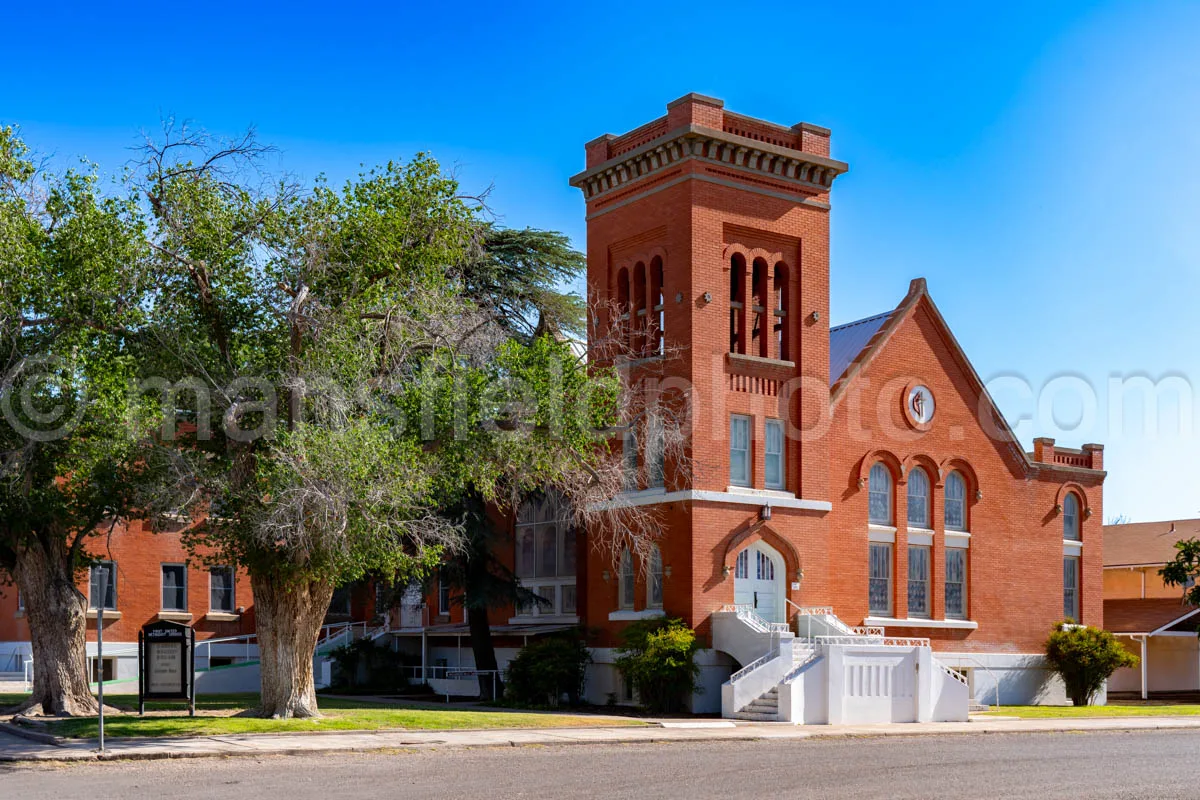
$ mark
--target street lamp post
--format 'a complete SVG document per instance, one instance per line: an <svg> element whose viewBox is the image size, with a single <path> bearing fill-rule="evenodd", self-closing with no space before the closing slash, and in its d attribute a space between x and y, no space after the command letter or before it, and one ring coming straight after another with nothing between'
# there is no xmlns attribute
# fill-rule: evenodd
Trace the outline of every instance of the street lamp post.
<svg viewBox="0 0 1200 800"><path fill-rule="evenodd" d="M102 754L105 748L104 731L104 692L103 643L104 609L107 599L108 577L108 569L104 566L97 567L100 590L100 601L97 608L97 668L99 713L98 720L99 742L99 750Z"/></svg>

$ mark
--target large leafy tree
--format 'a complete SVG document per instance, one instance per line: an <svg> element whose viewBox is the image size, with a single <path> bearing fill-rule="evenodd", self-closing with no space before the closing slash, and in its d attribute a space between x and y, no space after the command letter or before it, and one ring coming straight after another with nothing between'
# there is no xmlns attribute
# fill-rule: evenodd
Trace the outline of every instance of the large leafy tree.
<svg viewBox="0 0 1200 800"><path fill-rule="evenodd" d="M136 377L144 256L141 225L135 205L127 198L102 196L92 173L71 172L58 176L36 169L24 144L10 128L0 130L0 415L0 572L14 580L24 599L34 662L33 694L24 708L49 714L87 714L97 709L89 689L85 651L88 599L76 586L81 572L104 548L103 535L132 513L134 488L143 472L136 411L128 405L130 384Z"/></svg>

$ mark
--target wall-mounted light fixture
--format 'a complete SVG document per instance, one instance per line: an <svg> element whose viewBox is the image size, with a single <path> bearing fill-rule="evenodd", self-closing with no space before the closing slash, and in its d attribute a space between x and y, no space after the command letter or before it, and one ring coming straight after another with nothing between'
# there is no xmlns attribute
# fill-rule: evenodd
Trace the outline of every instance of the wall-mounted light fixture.
<svg viewBox="0 0 1200 800"><path fill-rule="evenodd" d="M609 570L606 569L602 571L602 580L606 583L610 582L611 576Z"/></svg>
<svg viewBox="0 0 1200 800"><path fill-rule="evenodd" d="M670 578L672 573L672 569L670 565L665 565L663 569L663 573L665 578Z"/></svg>
<svg viewBox="0 0 1200 800"><path fill-rule="evenodd" d="M811 321L815 323L820 321L820 313L817 311L813 311L810 316Z"/></svg>
<svg viewBox="0 0 1200 800"><path fill-rule="evenodd" d="M865 478L860 477L857 481L857 487L860 491L866 487L867 481Z"/></svg>
<svg viewBox="0 0 1200 800"><path fill-rule="evenodd" d="M1055 514L1061 514L1063 509L1061 504L1056 504L1053 509Z"/></svg>
<svg viewBox="0 0 1200 800"><path fill-rule="evenodd" d="M771 507L769 503L764 504L760 510L759 516L761 521L770 521L772 516L772 512Z"/></svg>
<svg viewBox="0 0 1200 800"><path fill-rule="evenodd" d="M975 493L975 500L980 502L983 498L983 494L981 490L982 489L977 489Z"/></svg>
<svg viewBox="0 0 1200 800"><path fill-rule="evenodd" d="M703 292L702 298L705 303L712 303L712 296L711 292Z"/></svg>
<svg viewBox="0 0 1200 800"><path fill-rule="evenodd" d="M1092 509L1088 506L1084 511L1084 515L1085 519L1090 519L1093 513Z"/></svg>
<svg viewBox="0 0 1200 800"><path fill-rule="evenodd" d="M731 567L727 564L722 567L722 575L724 579L728 579L730 575L731 571Z"/></svg>
<svg viewBox="0 0 1200 800"><path fill-rule="evenodd" d="M677 304L682 303L683 299L683 293L681 292L677 292L675 296L675 301Z"/></svg>

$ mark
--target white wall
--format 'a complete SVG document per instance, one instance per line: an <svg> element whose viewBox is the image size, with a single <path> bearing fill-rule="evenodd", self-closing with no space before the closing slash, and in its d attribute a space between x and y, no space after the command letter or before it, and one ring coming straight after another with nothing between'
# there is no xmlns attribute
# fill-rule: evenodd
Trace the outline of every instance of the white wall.
<svg viewBox="0 0 1200 800"><path fill-rule="evenodd" d="M1149 639L1146 663L1149 692L1200 691L1200 642L1195 635L1190 633L1185 636L1156 636ZM1110 678L1108 687L1110 691L1123 692L1141 692L1141 666L1130 669L1120 669ZM1131 653L1141 656L1140 641L1132 640L1127 637L1117 637Z"/></svg>

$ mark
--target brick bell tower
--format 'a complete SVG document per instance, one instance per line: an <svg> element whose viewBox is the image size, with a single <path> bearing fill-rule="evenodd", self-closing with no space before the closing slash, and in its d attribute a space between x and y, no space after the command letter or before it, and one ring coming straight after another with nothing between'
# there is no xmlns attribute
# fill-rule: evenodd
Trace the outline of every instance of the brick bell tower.
<svg viewBox="0 0 1200 800"><path fill-rule="evenodd" d="M836 489L829 484L829 451L823 428L829 414L829 199L832 183L848 166L830 158L830 131L804 122L788 127L730 113L720 100L692 93L667 104L667 114L621 136L604 135L586 144L586 169L569 181L584 192L587 214L588 298L599 311L589 334L598 342L615 323L627 322L634 361L661 359L661 370L670 381L692 389L690 476L683 480L669 468L661 488L641 474L636 501L663 505L662 561L671 568L663 584L664 611L685 619L707 636L710 614L726 603L761 602L760 614L782 622L790 616L785 599L804 606L828 602L827 512ZM629 606L589 566L587 610L588 625L627 618L611 611ZM764 571L776 582L751 585L743 576ZM738 554L751 547L750 555L773 562L769 569ZM632 612L645 607L640 584Z"/></svg>

